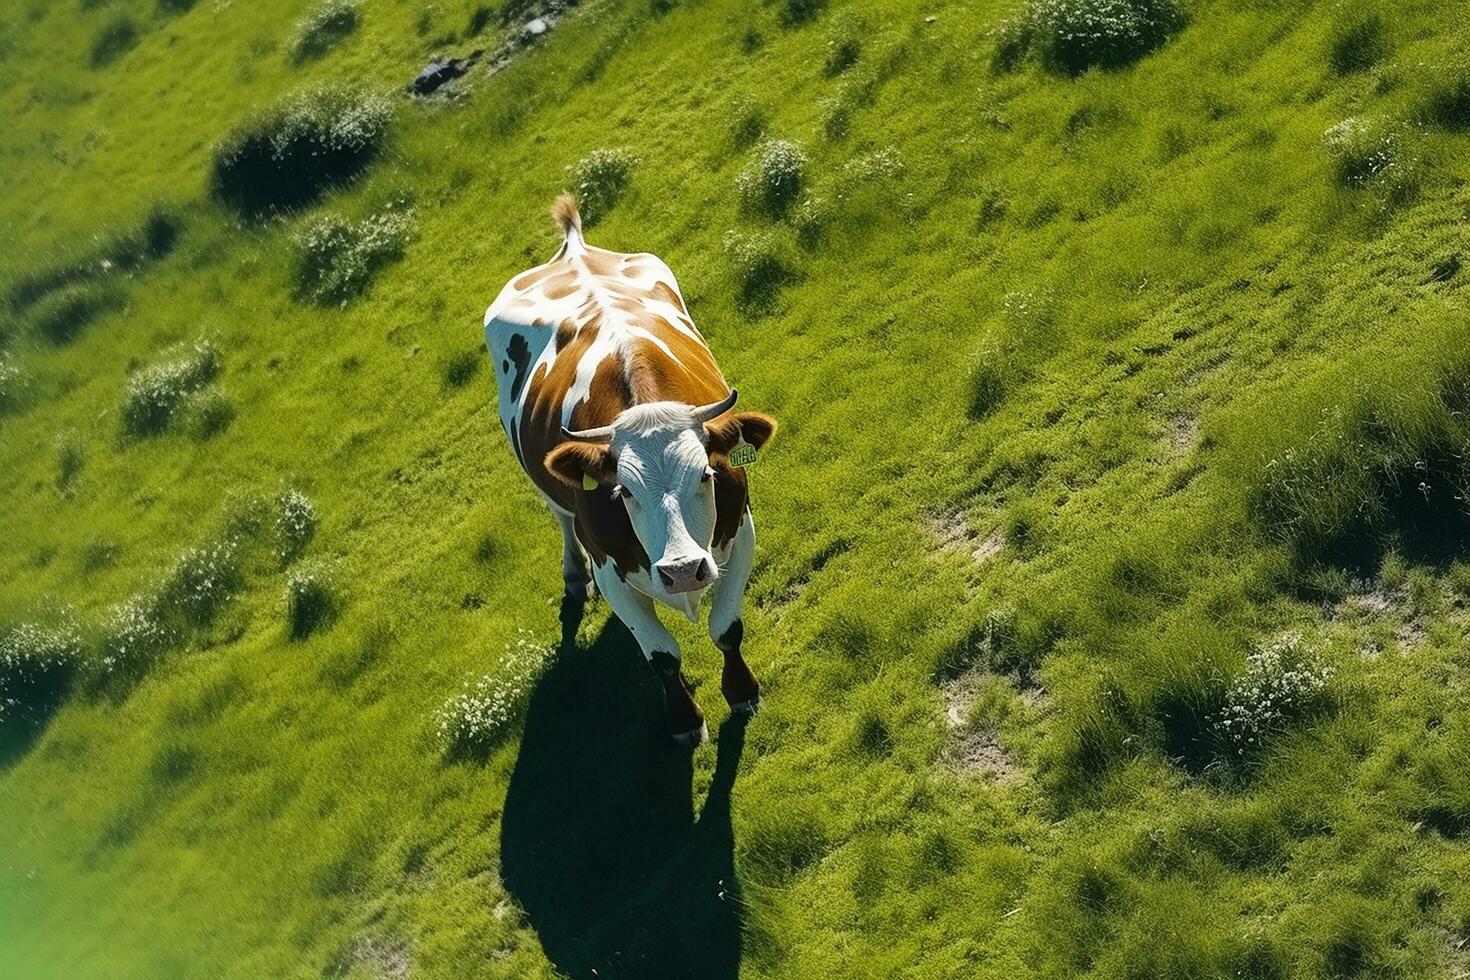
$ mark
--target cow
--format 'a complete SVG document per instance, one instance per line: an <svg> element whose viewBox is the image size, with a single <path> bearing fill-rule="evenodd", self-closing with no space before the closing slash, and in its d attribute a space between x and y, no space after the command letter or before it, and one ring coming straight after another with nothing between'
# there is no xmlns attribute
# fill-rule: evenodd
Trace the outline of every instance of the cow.
<svg viewBox="0 0 1470 980"><path fill-rule="evenodd" d="M746 463L774 437L776 421L763 413L732 410L737 398L691 318L672 270L652 253L616 253L586 244L575 200L563 194L551 210L564 241L550 260L509 280L484 315L485 337L497 381L500 419L513 454L548 506L563 533L562 572L566 596L580 603L599 591L615 615L626 625L662 684L668 730L677 742L693 748L709 737L704 717L682 674L680 645L659 620L655 605L670 606L697 623L702 597L710 593L709 633L724 659L720 688L733 713L751 715L760 706L760 685L743 658L741 604L753 563L755 529L749 505Z"/></svg>

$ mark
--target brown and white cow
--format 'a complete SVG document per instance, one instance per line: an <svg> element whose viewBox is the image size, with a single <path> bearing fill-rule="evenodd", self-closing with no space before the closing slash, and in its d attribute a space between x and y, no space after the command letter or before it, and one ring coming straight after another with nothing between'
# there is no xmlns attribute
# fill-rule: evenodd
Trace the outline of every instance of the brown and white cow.
<svg viewBox="0 0 1470 980"><path fill-rule="evenodd" d="M696 745L708 736L704 719L681 674L679 645L657 617L655 602L671 606L696 622L703 594L711 592L710 635L724 656L722 691L734 712L752 713L759 707L760 687L740 653L743 631L740 606L752 565L755 538L744 469L731 464L732 451L743 460L773 437L777 423L763 413L731 411L736 397L689 315L672 271L655 255L614 253L585 244L574 200L563 195L551 209L565 241L550 261L513 278L485 313L486 343L497 373L500 419L517 458L563 529L563 578L569 597L590 595L589 573L615 614L628 627L663 683L670 733L684 744Z"/></svg>

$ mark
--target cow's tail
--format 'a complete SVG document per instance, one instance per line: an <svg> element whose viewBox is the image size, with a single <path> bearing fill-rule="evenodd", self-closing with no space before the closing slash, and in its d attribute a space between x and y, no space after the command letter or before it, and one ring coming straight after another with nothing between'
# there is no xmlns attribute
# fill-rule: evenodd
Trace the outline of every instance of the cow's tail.
<svg viewBox="0 0 1470 980"><path fill-rule="evenodd" d="M551 208L551 216L563 233L565 240L565 250L569 252L579 252L585 250L585 242L582 236L582 227L581 218L574 197L568 193L564 193L557 197Z"/></svg>

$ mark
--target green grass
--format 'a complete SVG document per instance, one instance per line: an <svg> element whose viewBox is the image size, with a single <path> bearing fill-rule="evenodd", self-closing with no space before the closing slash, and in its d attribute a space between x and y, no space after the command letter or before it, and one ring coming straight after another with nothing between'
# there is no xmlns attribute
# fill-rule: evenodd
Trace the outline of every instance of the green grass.
<svg viewBox="0 0 1470 980"><path fill-rule="evenodd" d="M14 3L0 28L0 285L0 512L0 627L76 622L81 652L0 740L0 976L26 977L493 976L1425 977L1470 970L1470 776L1466 776L1467 388L1464 218L1470 206L1464 35L1441 4L1191 3L1166 32L1088 67L1045 45L1007 54L1016 3L589 1L502 72L467 78L462 99L411 102L402 89L434 53L496 47L529 6L362 4L354 27L310 59L291 54L310 3ZM666 258L742 402L783 423L753 480L760 544L745 617L747 657L765 685L765 709L747 725L725 717L717 656L700 628L674 624L716 743L682 756L661 736L658 687L620 626L595 604L575 630L559 618L559 537L498 432L491 373L473 363L482 311L506 279L555 250L546 205L598 150L625 154L592 241ZM233 147L269 145L273 109L325 84L392 103L338 170L293 157L298 182L220 183ZM1217 725L1257 647L1299 631L1333 670L1321 703L1276 726L1260 750L1229 751ZM473 754L447 751L438 726L448 700L496 668L521 631L558 650L498 738ZM366 274L305 264L301 242L324 216L352 224L411 207L414 229ZM128 435L129 386L204 337L219 361L173 423ZM802 148L776 199L741 197L774 140ZM289 118L309 143L332 126L304 110Z"/></svg>

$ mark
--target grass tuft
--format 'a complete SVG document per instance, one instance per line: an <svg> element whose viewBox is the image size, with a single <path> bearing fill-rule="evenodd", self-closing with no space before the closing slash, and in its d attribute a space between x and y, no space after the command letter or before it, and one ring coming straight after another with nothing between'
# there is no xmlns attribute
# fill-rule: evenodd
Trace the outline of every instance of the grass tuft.
<svg viewBox="0 0 1470 980"><path fill-rule="evenodd" d="M805 184L808 158L804 149L797 143L782 139L767 139L760 144L754 157L737 175L737 191L746 210L776 218L782 217L797 203Z"/></svg>
<svg viewBox="0 0 1470 980"><path fill-rule="evenodd" d="M622 197L639 162L637 157L627 148L594 149L574 164L568 166L567 175L575 194L584 224L590 227L603 219Z"/></svg>
<svg viewBox="0 0 1470 980"><path fill-rule="evenodd" d="M298 23L289 48L293 62L299 64L320 57L355 31L359 23L361 0L321 0Z"/></svg>
<svg viewBox="0 0 1470 980"><path fill-rule="evenodd" d="M124 435L131 438L144 438L161 434L171 427L200 392L218 377L222 363L218 350L206 340L201 340L166 361L140 370L128 383L120 416Z"/></svg>
<svg viewBox="0 0 1470 980"><path fill-rule="evenodd" d="M340 605L332 572L326 565L320 563L296 568L287 576L286 591L286 613L288 632L293 639L301 640L329 625L336 618Z"/></svg>
<svg viewBox="0 0 1470 980"><path fill-rule="evenodd" d="M106 67L120 58L138 44L140 35L137 25L132 18L126 15L119 15L102 28L94 38L90 53L90 64L93 69Z"/></svg>
<svg viewBox="0 0 1470 980"><path fill-rule="evenodd" d="M410 208L390 208L353 222L336 215L325 215L311 220L295 238L296 258L295 289L298 298L323 305L344 304L365 291L382 268L401 258L411 238L415 212Z"/></svg>
<svg viewBox="0 0 1470 980"><path fill-rule="evenodd" d="M1335 28L1329 42L1328 60L1333 71L1340 76L1365 71L1382 61L1389 53L1390 47L1386 24L1381 16L1373 13L1340 22Z"/></svg>

